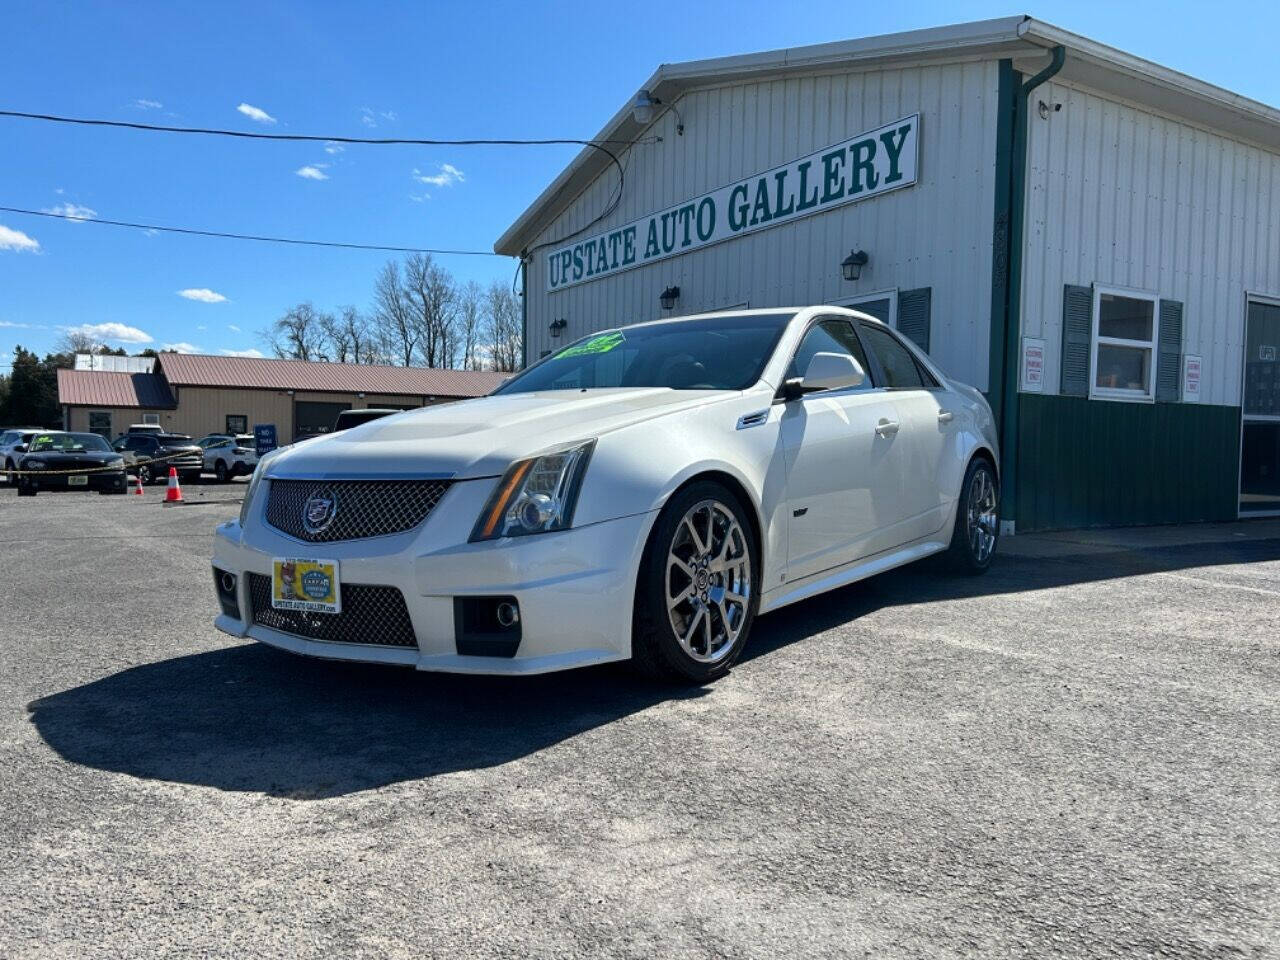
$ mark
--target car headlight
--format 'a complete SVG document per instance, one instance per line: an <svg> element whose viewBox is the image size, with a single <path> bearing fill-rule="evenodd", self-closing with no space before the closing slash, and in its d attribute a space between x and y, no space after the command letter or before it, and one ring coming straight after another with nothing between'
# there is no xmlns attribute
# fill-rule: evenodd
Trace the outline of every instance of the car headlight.
<svg viewBox="0 0 1280 960"><path fill-rule="evenodd" d="M474 542L561 530L570 527L585 470L596 441L591 440L512 463L490 497L477 521L470 539Z"/></svg>
<svg viewBox="0 0 1280 960"><path fill-rule="evenodd" d="M27 460L23 466L27 469L34 470L44 470L46 467L46 462L41 460Z"/></svg>

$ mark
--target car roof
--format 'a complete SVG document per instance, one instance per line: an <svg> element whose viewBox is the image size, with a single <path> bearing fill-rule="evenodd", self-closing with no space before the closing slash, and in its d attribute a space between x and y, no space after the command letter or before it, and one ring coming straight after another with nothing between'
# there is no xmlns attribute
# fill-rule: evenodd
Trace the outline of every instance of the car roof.
<svg viewBox="0 0 1280 960"><path fill-rule="evenodd" d="M854 308L827 304L813 304L805 306L759 308L758 309L746 308L705 312L675 317L662 317L611 328L585 336L593 336L603 332L662 324L741 316L788 315L793 318L804 312L822 311L840 315L853 316L879 324L884 323L877 318Z"/></svg>

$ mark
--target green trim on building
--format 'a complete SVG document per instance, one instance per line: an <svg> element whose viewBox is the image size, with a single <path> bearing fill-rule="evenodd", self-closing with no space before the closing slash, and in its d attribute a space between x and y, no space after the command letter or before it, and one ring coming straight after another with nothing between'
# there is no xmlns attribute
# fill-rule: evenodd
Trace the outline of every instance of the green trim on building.
<svg viewBox="0 0 1280 960"><path fill-rule="evenodd" d="M1235 520L1237 515L1241 408L1202 404L1113 402L1066 396L1018 394L1016 526L1017 532L1073 528Z"/></svg>

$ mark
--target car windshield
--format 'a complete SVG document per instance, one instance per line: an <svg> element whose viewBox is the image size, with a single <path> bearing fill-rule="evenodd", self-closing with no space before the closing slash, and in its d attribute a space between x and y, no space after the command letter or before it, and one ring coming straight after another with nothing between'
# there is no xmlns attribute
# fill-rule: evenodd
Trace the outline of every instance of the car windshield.
<svg viewBox="0 0 1280 960"><path fill-rule="evenodd" d="M689 390L744 390L758 380L792 313L775 313L664 321L597 333L568 346L499 387L495 395L550 390L629 387L660 387Z"/></svg>
<svg viewBox="0 0 1280 960"><path fill-rule="evenodd" d="M45 452L80 453L88 451L97 452L110 452L111 448L103 438L97 434L77 433L62 433L58 434L45 434L34 436L29 449L31 453Z"/></svg>
<svg viewBox="0 0 1280 960"><path fill-rule="evenodd" d="M238 435L235 439L236 446L241 447L254 447L256 442L254 436L250 434Z"/></svg>

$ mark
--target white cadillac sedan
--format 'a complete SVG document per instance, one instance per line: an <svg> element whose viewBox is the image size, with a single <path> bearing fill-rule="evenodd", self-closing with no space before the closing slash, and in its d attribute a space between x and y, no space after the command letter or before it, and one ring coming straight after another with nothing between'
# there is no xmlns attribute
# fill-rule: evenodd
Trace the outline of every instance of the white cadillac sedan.
<svg viewBox="0 0 1280 960"><path fill-rule="evenodd" d="M484 398L408 412L273 452L261 458L238 518L218 527L213 560L220 630L302 654L473 673L533 673L629 659L648 673L701 684L726 673L747 644L756 615L939 552L963 572L982 573L991 563L998 535L998 451L991 412L978 390L951 380L893 330L865 315L832 306L716 313L640 324L591 335L538 362Z"/></svg>

